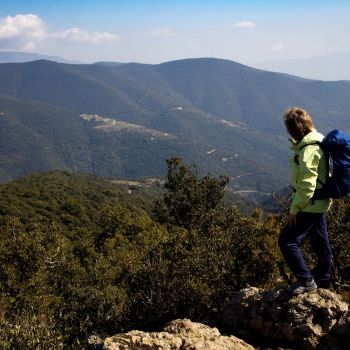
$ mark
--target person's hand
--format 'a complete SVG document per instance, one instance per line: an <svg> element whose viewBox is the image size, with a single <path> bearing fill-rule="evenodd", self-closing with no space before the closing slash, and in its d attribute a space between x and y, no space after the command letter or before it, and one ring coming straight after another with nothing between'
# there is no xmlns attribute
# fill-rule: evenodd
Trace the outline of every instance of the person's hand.
<svg viewBox="0 0 350 350"><path fill-rule="evenodd" d="M288 218L287 219L287 226L290 227L293 225L296 225L297 223L296 218L296 214L289 214Z"/></svg>

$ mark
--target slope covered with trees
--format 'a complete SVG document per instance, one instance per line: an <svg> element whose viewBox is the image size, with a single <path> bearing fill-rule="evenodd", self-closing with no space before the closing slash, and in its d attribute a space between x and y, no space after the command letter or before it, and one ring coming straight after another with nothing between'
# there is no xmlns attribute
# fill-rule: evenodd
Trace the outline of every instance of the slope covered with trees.
<svg viewBox="0 0 350 350"><path fill-rule="evenodd" d="M254 69L234 62L207 58L182 60L155 65L136 64L108 65L74 65L43 61L15 64L0 64L0 123L1 141L0 178L2 182L34 172L56 169L66 169L105 176L126 178L165 175L164 159L178 155L187 162L200 164L203 173L209 171L215 175L226 173L231 177L230 187L233 192L239 190L269 192L283 187L287 182L288 143L281 118L284 108L293 105L303 106L312 114L319 129L324 132L337 127L350 132L350 121L349 82L325 82L310 80ZM104 127L82 118L83 114L100 116L109 120L109 125ZM121 122L132 124L130 128L112 127Z"/></svg>
<svg viewBox="0 0 350 350"><path fill-rule="evenodd" d="M244 216L236 209L223 202L224 189L227 184L227 177L200 176L198 169L185 165L178 157L167 161L168 174L165 193L155 201L145 198L141 192L133 196L109 182L91 177L58 172L39 176L34 176L1 186L0 267L0 303L2 312L0 316L0 347L8 349L36 348L53 350L70 348L79 350L90 334L112 334L132 329L156 329L172 319L186 317L208 323L216 323L225 301L233 292L249 285L271 287L285 283L289 273L284 268L277 247L277 237L283 216L263 218L259 210L251 216ZM330 231L335 253L337 287L349 283L349 245L344 237L349 234L349 200L335 203Z"/></svg>

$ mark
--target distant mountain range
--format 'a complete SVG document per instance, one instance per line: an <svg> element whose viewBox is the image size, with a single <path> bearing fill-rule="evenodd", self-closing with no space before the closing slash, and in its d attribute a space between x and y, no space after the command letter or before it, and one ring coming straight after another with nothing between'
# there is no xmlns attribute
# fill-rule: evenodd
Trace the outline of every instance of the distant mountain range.
<svg viewBox="0 0 350 350"><path fill-rule="evenodd" d="M202 171L215 174L228 173L231 178L229 191L259 197L279 189L288 183L288 172L287 159L289 155L288 142L282 119L283 112L287 107L296 105L306 108L313 116L321 132L338 127L350 133L350 82L322 82L254 69L232 61L205 58L183 60L154 65L138 64L134 63L113 65L107 64L78 65L64 64L43 60L19 64L0 64L0 180L3 182L35 172L62 169L95 174L106 177L135 178L166 175L166 168L164 160L172 156L179 156L189 163L197 163Z"/></svg>
<svg viewBox="0 0 350 350"><path fill-rule="evenodd" d="M265 62L252 62L251 66L259 69L288 74L308 79L331 81L344 80L350 80L350 52L333 52L325 55L306 58L273 60ZM83 64L84 62L76 60L70 60L57 56L52 56L35 53L19 52L0 52L0 63L20 63L38 60L47 60L60 63L77 64ZM98 61L93 64L108 66L116 66L124 64L126 62L102 61Z"/></svg>
<svg viewBox="0 0 350 350"><path fill-rule="evenodd" d="M34 53L20 52L0 51L0 63L20 63L33 61L38 60L48 60L61 63L72 63L78 64L83 62L69 60L56 56L51 56Z"/></svg>

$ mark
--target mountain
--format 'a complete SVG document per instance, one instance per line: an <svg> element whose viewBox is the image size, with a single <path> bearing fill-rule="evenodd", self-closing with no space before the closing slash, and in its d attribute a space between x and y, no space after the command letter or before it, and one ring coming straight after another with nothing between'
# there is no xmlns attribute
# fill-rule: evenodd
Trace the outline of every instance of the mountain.
<svg viewBox="0 0 350 350"><path fill-rule="evenodd" d="M131 63L119 65L79 65L63 64L43 60L19 64L0 64L0 178L3 182L35 172L62 169L91 173L107 177L138 178L166 175L165 159L174 156L181 156L185 162L199 164L201 171L216 174L228 173L231 178L229 191L259 198L288 184L288 142L281 115L286 107L296 105L306 108L314 117L316 124L323 133L335 127L350 132L350 82L326 82L303 79L251 68L231 61L204 58L183 60L154 65Z"/></svg>
<svg viewBox="0 0 350 350"><path fill-rule="evenodd" d="M75 61L67 60L61 57L55 56L51 56L34 53L20 52L3 51L1 52L0 50L0 63L20 63L27 62L45 59L43 60L48 60L56 62L65 63L82 63L78 61Z"/></svg>
<svg viewBox="0 0 350 350"><path fill-rule="evenodd" d="M350 52L334 52L326 55L308 58L278 60L254 64L258 68L266 69L271 71L282 72L311 79L331 81L342 80L350 80Z"/></svg>

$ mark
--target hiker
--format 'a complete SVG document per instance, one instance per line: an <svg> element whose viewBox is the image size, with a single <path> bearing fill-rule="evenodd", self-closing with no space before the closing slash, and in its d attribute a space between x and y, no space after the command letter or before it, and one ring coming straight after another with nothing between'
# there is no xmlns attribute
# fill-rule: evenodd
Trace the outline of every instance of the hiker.
<svg viewBox="0 0 350 350"><path fill-rule="evenodd" d="M329 198L318 200L312 198L316 188L320 188L326 182L328 169L325 156L320 146L314 143L323 141L323 135L316 131L311 117L306 111L300 108L295 107L286 111L284 115L284 122L287 130L291 137L292 147L294 154L290 161L292 172L293 196L286 225L282 231L278 241L282 255L297 280L293 285L287 287L287 291L293 295L296 295L316 289L317 287L330 288L332 253L327 231L326 214L331 202ZM305 262L300 249L301 244L307 236L309 236L312 248L317 258L317 266L311 271Z"/></svg>

